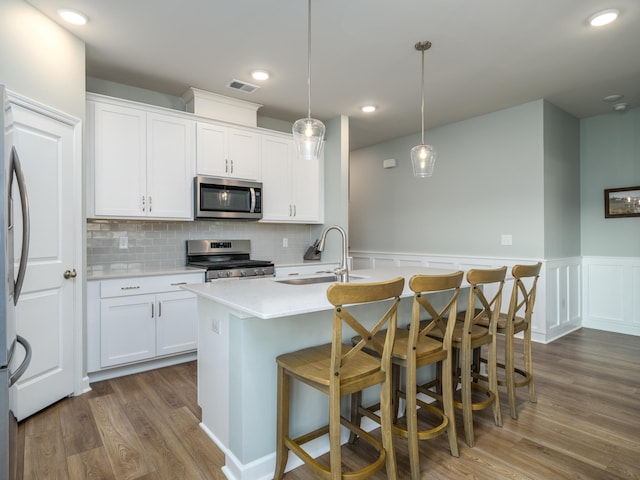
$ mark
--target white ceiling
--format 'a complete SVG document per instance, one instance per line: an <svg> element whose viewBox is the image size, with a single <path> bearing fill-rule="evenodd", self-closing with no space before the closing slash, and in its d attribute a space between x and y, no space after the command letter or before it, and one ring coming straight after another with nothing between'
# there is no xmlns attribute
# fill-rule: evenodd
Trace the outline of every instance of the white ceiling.
<svg viewBox="0 0 640 480"><path fill-rule="evenodd" d="M605 95L620 93L631 108L640 106L640 1L632 0L312 0L312 116L325 121L340 114L350 116L351 150L420 131L420 53L413 48L416 42L429 39L434 45L425 55L426 79L425 123L430 128L542 98L580 118L611 112L613 107L602 100ZM58 23L57 8L75 8L90 16L87 26L64 26L86 42L87 75L178 96L191 86L265 105L258 111L261 115L291 121L307 115L307 2L303 0L26 0ZM258 84L249 75L256 68L267 69L273 76L253 95L225 88L231 78ZM623 13L614 24L596 29L587 25L588 16L606 8L617 8ZM375 114L363 114L359 107L369 103L379 106Z"/></svg>

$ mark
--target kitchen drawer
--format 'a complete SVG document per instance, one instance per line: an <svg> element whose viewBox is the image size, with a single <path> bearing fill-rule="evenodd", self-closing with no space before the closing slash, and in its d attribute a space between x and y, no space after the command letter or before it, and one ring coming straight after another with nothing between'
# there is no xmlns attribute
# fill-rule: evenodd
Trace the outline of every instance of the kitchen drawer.
<svg viewBox="0 0 640 480"><path fill-rule="evenodd" d="M204 271L194 273L184 274L153 276L137 277L103 280L100 283L100 298L124 297L124 296L152 294L175 291L181 291L180 286L185 284L194 283L204 283Z"/></svg>

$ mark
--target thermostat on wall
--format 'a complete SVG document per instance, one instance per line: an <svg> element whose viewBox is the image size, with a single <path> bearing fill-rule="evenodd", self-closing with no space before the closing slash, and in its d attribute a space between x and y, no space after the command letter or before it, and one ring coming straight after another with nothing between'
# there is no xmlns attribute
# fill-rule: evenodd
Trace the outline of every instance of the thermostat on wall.
<svg viewBox="0 0 640 480"><path fill-rule="evenodd" d="M390 159L387 159L383 161L383 168L387 169L389 168L393 168L397 166L397 162L396 159L392 159L394 158Z"/></svg>

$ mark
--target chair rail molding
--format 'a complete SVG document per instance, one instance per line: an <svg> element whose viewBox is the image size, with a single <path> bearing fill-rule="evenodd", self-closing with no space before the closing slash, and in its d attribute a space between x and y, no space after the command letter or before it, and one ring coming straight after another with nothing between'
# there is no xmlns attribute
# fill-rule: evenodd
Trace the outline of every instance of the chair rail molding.
<svg viewBox="0 0 640 480"><path fill-rule="evenodd" d="M350 256L354 269L383 268L398 266L417 266L461 270L466 271L473 268L485 269L496 268L506 265L509 269L509 278L511 267L516 264L533 264L540 260L543 264L538 285L536 302L532 319L532 340L541 343L548 343L582 327L583 293L582 261L581 257L571 257L545 260L534 258L451 256L409 253L396 253L350 250ZM502 298L509 298L513 282L506 282ZM502 310L506 312L509 303L503 301Z"/></svg>

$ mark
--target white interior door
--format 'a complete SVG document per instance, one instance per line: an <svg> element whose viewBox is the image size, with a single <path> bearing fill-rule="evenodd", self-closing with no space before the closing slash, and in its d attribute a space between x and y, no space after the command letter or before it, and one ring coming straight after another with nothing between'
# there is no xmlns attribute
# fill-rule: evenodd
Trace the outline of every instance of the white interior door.
<svg viewBox="0 0 640 480"><path fill-rule="evenodd" d="M33 351L31 364L17 385L15 402L17 416L20 420L74 392L74 324L76 287L79 277L72 275L80 267L74 263L78 244L77 227L80 221L76 183L77 179L74 162L76 154L75 142L76 128L72 125L22 105L13 104L14 126L14 142L22 163L30 207L31 240L27 267L22 293L17 306L17 332L29 341ZM17 220L15 248L19 249L22 227ZM65 279L64 270L72 272L70 278Z"/></svg>

